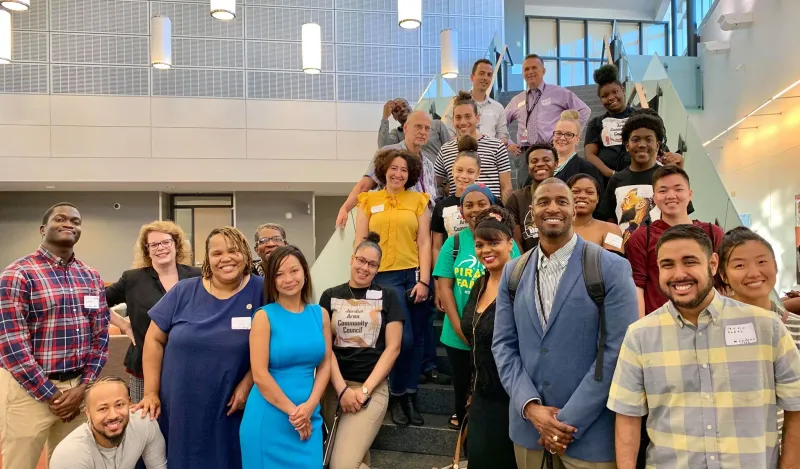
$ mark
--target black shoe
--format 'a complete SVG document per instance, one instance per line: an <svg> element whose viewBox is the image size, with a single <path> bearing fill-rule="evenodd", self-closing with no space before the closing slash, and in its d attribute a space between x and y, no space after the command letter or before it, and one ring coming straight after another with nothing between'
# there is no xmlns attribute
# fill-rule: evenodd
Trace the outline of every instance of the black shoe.
<svg viewBox="0 0 800 469"><path fill-rule="evenodd" d="M390 409L392 420L396 425L403 426L409 426L409 420L407 408L409 406L404 405L408 399L408 394L400 396L391 396Z"/></svg>
<svg viewBox="0 0 800 469"><path fill-rule="evenodd" d="M418 411L417 398L417 393L407 393L405 396L407 400L408 416L411 425L418 426L424 426L424 420L422 416Z"/></svg>
<svg viewBox="0 0 800 469"><path fill-rule="evenodd" d="M449 375L440 374L436 368L432 368L432 369L425 371L422 376L425 376L425 382L428 382L441 385L448 385L451 383L451 379ZM422 379L419 383L423 383Z"/></svg>

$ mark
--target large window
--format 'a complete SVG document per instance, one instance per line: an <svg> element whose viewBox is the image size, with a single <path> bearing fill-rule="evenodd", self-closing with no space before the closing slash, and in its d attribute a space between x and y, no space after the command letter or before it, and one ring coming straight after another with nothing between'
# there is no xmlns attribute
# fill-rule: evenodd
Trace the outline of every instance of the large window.
<svg viewBox="0 0 800 469"><path fill-rule="evenodd" d="M543 57L547 71L547 81L562 86L571 86L591 84L593 72L601 65L604 46L603 38L613 36L613 20L541 17L527 17L527 53L534 53ZM666 22L639 22L618 20L616 24L617 32L622 39L626 53L630 55L666 55L669 48L669 31Z"/></svg>

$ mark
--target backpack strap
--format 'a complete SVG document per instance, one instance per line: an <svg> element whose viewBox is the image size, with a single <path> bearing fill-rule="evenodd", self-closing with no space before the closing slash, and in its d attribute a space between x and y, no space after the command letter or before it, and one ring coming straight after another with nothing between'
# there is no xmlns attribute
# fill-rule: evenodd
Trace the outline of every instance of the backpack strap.
<svg viewBox="0 0 800 469"><path fill-rule="evenodd" d="M533 249L526 252L522 255L512 271L508 284L508 291L512 308L514 303L516 292L525 268L532 254L537 249Z"/></svg>
<svg viewBox="0 0 800 469"><path fill-rule="evenodd" d="M595 381L603 381L603 371L604 349L607 338L607 334L605 322L604 300L605 296L605 287L600 262L601 254L603 250L600 246L593 243L588 242L584 244L582 260L583 273L586 288L590 297L597 306L599 311L599 324L600 334L596 358Z"/></svg>
<svg viewBox="0 0 800 469"><path fill-rule="evenodd" d="M456 260L459 254L460 248L460 238L459 236L460 232L458 232L453 235L454 238L452 255L454 261Z"/></svg>

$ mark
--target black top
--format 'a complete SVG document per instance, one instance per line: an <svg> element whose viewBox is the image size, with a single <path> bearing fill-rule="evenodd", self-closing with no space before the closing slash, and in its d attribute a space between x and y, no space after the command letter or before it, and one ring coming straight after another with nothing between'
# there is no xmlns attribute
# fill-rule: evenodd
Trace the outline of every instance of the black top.
<svg viewBox="0 0 800 469"><path fill-rule="evenodd" d="M620 171L630 166L631 158L626 148L622 143L621 130L633 112L633 108L628 107L621 113L617 114L613 114L609 112L591 119L587 126L585 141L586 144L598 144L598 156L608 168L614 171Z"/></svg>
<svg viewBox="0 0 800 469"><path fill-rule="evenodd" d="M467 225L460 213L459 208L460 198L454 195L450 195L439 200L434 207L431 220L431 231L443 234L445 239L468 226Z"/></svg>
<svg viewBox="0 0 800 469"><path fill-rule="evenodd" d="M367 288L351 288L348 283L327 289L321 296L319 304L331 314L331 326L334 332L333 344L332 348L337 360L340 372L345 380L360 382L366 381L373 370L385 348L385 329L387 323L398 321L403 323L405 315L396 295L392 290L374 284Z"/></svg>
<svg viewBox="0 0 800 469"><path fill-rule="evenodd" d="M587 174L597 180L601 184L601 188L604 184L604 178L598 169L593 164L576 154L569 159L569 160L555 175L555 177L565 182L565 183L574 175L582 173Z"/></svg>
<svg viewBox="0 0 800 469"><path fill-rule="evenodd" d="M127 306L127 314L130 319L136 345L131 344L128 349L124 361L125 367L139 377L143 376L142 365L142 356L145 336L151 322L148 312L166 293L155 269L150 267L125 271L117 282L107 287L106 292L107 301L109 308L125 302ZM179 280L201 276L201 268L178 264L178 270Z"/></svg>
<svg viewBox="0 0 800 469"><path fill-rule="evenodd" d="M507 201L506 207L520 228L522 235L522 252L526 252L535 248L538 244L539 239L538 230L532 219L530 208L532 201L532 197L531 186L529 185L521 189L514 191Z"/></svg>
<svg viewBox="0 0 800 469"><path fill-rule="evenodd" d="M488 280L488 275L484 275L475 281L467 303L464 308L461 323L461 328L473 351L474 365L473 375L475 390L484 396L496 398L508 399L508 395L502 385L497 367L492 351L492 345L495 317L496 301L492 302L481 314L476 315L476 307Z"/></svg>

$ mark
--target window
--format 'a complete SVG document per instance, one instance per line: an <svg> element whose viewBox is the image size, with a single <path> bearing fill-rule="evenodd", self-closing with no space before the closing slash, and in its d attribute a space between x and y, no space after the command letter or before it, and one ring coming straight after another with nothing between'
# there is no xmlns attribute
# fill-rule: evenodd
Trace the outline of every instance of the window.
<svg viewBox="0 0 800 469"><path fill-rule="evenodd" d="M657 54L662 57L666 55L667 47L667 25L661 24L651 24L645 25L644 32L644 51L645 55L652 55Z"/></svg>
<svg viewBox="0 0 800 469"><path fill-rule="evenodd" d="M560 31L559 56L564 57L585 57L585 38L584 21L560 21Z"/></svg>
<svg viewBox="0 0 800 469"><path fill-rule="evenodd" d="M613 34L613 26L611 22L588 21L588 46L589 48L587 56L591 58L595 58L599 59L603 56L604 42L604 37L610 39Z"/></svg>

